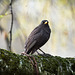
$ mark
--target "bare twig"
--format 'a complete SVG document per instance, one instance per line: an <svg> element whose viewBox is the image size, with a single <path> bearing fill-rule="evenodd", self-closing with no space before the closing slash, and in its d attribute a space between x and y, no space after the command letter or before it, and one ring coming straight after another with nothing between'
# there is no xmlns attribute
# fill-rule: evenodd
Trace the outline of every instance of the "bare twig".
<svg viewBox="0 0 75 75"><path fill-rule="evenodd" d="M10 39L9 48L11 52L11 48L12 38L12 34L13 22L13 15L12 4L12 0L11 0L10 5L11 17L11 23L10 34Z"/></svg>

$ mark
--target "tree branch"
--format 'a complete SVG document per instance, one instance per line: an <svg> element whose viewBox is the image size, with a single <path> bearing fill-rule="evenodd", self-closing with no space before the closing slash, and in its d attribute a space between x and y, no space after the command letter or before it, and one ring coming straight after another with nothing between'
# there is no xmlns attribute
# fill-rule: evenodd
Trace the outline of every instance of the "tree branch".
<svg viewBox="0 0 75 75"><path fill-rule="evenodd" d="M11 52L11 48L12 38L12 34L13 22L13 13L12 2L14 1L11 0L10 5L11 17L11 26L9 34L10 32L10 39L9 48Z"/></svg>

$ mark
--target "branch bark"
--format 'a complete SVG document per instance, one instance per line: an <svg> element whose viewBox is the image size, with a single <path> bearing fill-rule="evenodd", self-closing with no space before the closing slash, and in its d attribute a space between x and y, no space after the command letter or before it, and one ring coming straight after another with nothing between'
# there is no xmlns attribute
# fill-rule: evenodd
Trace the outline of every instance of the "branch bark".
<svg viewBox="0 0 75 75"><path fill-rule="evenodd" d="M10 32L10 39L9 48L11 52L11 48L12 40L12 34L13 22L13 11L12 4L13 0L11 0L10 5L11 17L11 26L9 34Z"/></svg>

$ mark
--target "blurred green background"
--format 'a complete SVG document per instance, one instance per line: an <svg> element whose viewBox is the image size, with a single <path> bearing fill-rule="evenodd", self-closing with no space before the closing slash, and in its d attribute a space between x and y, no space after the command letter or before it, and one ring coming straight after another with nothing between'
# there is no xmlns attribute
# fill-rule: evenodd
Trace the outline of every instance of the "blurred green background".
<svg viewBox="0 0 75 75"><path fill-rule="evenodd" d="M13 33L12 37L13 35L12 44L12 51L19 54L24 51L24 45L27 38L31 32L35 27L39 25L42 20L47 19L49 22L50 27L52 32L51 31L51 36L49 40L41 49L45 52L55 56L55 55L65 57L75 57L75 0L13 0L13 10L14 18L13 23L14 21L13 28ZM11 25L11 19L10 8L9 3L10 5L10 0L0 0L0 26L4 29L3 32L0 33L0 48L8 49L8 43L5 39L7 36L9 40L9 33Z"/></svg>

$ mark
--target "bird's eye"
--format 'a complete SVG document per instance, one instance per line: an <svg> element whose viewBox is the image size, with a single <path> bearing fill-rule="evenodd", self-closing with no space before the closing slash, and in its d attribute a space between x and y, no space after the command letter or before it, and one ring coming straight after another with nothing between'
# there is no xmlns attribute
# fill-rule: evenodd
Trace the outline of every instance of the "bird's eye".
<svg viewBox="0 0 75 75"><path fill-rule="evenodd" d="M45 24L49 23L47 22L47 21L43 23Z"/></svg>

